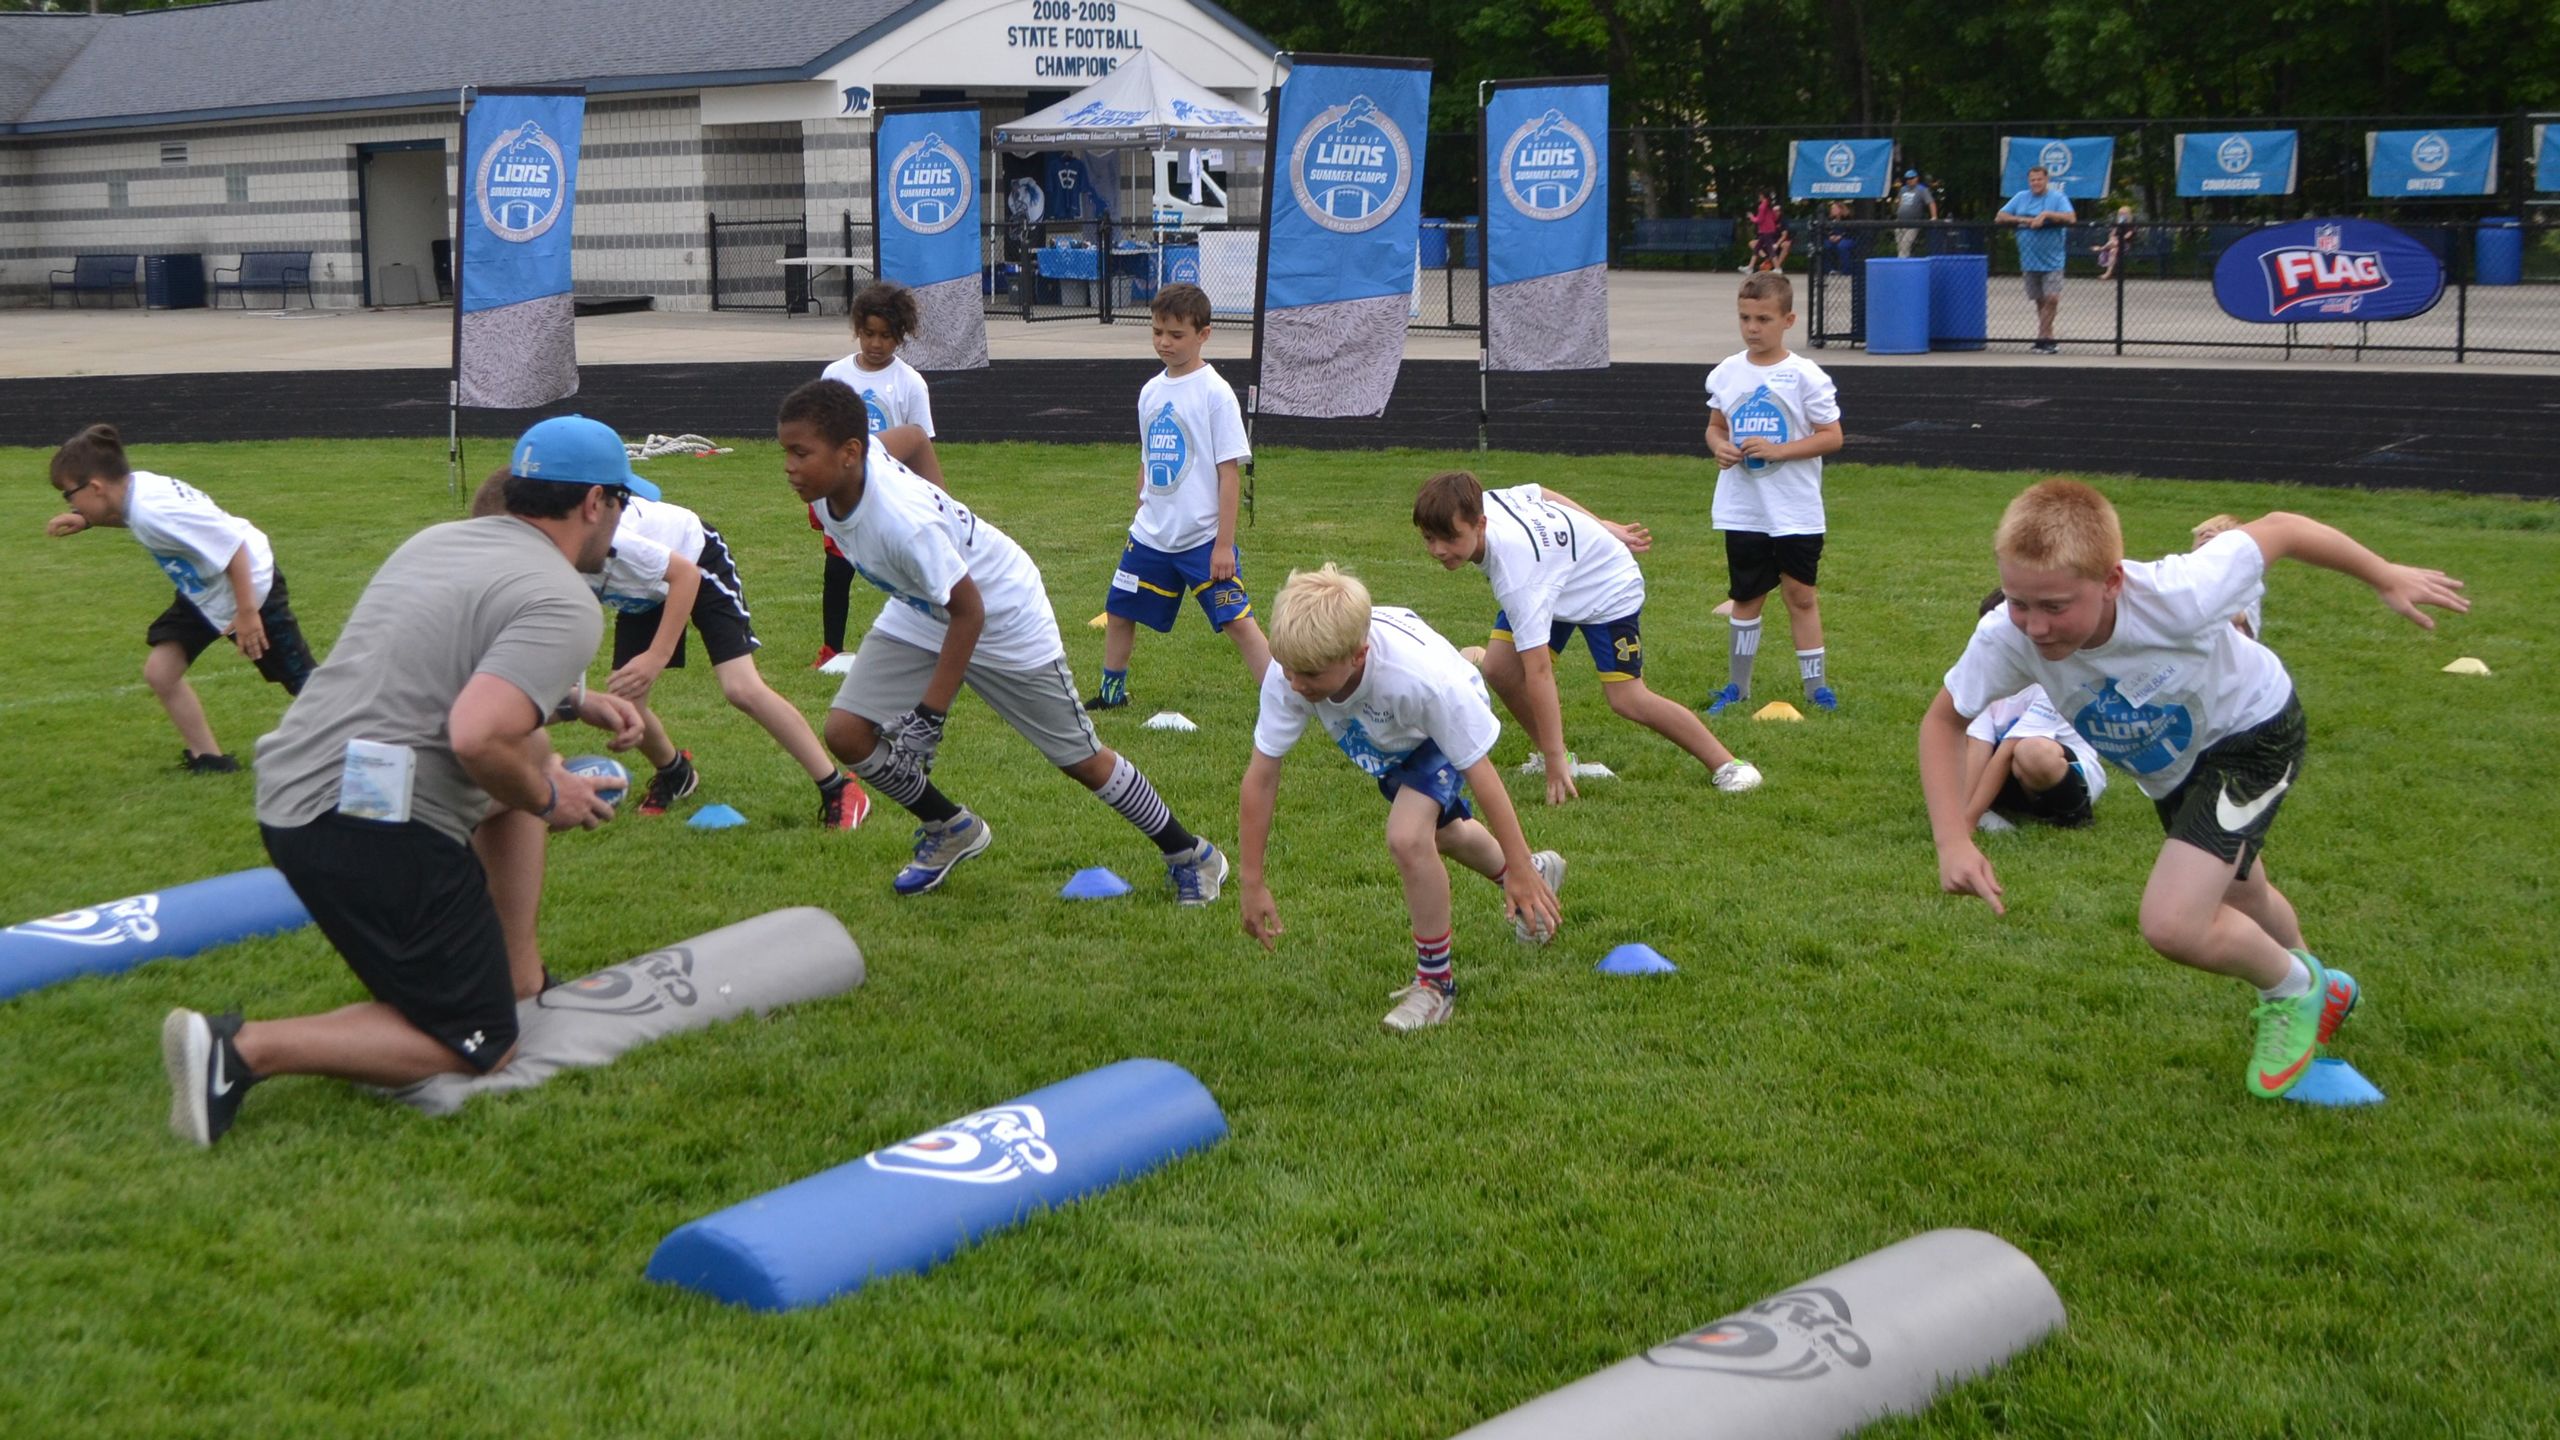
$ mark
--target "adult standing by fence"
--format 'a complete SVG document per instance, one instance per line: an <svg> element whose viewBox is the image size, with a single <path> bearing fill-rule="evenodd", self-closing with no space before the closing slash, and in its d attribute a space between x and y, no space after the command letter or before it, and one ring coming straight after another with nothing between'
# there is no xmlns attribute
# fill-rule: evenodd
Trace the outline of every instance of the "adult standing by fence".
<svg viewBox="0 0 2560 1440"><path fill-rule="evenodd" d="M1916 168L1905 171L1896 201L1895 218L1910 227L1896 230L1897 255L1904 258L1910 257L1920 232L1915 226L1922 220L1933 222L1939 219L1938 203L1933 191L1922 180Z"/></svg>
<svg viewBox="0 0 2560 1440"><path fill-rule="evenodd" d="M2068 227L2076 221L2076 213L2067 198L2050 190L2048 173L2042 165L2029 168L2027 188L2013 195L1996 217L2000 224L2019 226L2017 243L2026 296L2037 306L2038 338L2032 349L2037 353L2058 354L2054 328L2064 277Z"/></svg>

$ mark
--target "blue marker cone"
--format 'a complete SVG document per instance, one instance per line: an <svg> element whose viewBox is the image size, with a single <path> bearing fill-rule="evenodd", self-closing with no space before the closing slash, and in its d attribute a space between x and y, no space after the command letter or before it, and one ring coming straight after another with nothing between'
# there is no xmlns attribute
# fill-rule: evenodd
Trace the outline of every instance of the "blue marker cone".
<svg viewBox="0 0 2560 1440"><path fill-rule="evenodd" d="M2310 1070L2283 1098L2326 1107L2354 1107L2380 1104L2387 1097L2351 1065L2342 1059L2324 1057L2316 1060Z"/></svg>
<svg viewBox="0 0 2560 1440"><path fill-rule="evenodd" d="M724 804L711 804L702 807L693 814L687 822L692 828L707 829L723 829L743 826L748 823L746 817L732 807Z"/></svg>
<svg viewBox="0 0 2560 1440"><path fill-rule="evenodd" d="M1599 973L1620 976L1676 973L1677 967L1650 946L1638 942L1617 946L1594 967Z"/></svg>
<svg viewBox="0 0 2560 1440"><path fill-rule="evenodd" d="M1130 893L1132 886L1108 868L1088 868L1079 871L1065 884L1060 893L1062 898L1086 900L1112 898Z"/></svg>

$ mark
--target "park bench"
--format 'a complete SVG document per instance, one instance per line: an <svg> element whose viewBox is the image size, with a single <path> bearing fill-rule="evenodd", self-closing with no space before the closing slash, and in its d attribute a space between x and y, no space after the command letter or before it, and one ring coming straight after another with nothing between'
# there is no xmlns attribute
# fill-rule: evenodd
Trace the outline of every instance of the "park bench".
<svg viewBox="0 0 2560 1440"><path fill-rule="evenodd" d="M298 287L304 292L307 304L317 307L310 285L311 251L281 251L277 252L242 252L239 266L216 271L212 289L216 306L223 292L240 293L242 309L247 309L247 291L270 290L277 292L279 309L287 307L290 289ZM224 280L226 274L235 278Z"/></svg>
<svg viewBox="0 0 2560 1440"><path fill-rule="evenodd" d="M1713 218L1674 218L1670 219L1639 219L1634 222L1632 237L1622 249L1621 254L1674 254L1697 253L1715 254L1730 249L1735 239L1735 222L1729 219Z"/></svg>
<svg viewBox="0 0 2560 1440"><path fill-rule="evenodd" d="M83 295L95 293L107 295L112 309L117 297L130 292L140 307L143 299L139 283L139 258L131 255L87 255L77 257L73 269L51 271L47 308L52 308L54 297L67 291L72 294L76 308L81 307Z"/></svg>

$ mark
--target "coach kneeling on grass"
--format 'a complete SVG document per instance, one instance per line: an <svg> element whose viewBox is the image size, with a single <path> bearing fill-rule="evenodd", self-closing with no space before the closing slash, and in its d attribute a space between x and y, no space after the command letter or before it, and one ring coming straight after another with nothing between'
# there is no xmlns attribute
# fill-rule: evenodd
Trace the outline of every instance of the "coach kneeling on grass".
<svg viewBox="0 0 2560 1440"><path fill-rule="evenodd" d="M573 717L613 733L612 749L638 742L641 717L628 702L580 684L601 638L601 616L582 574L602 569L626 497L658 498L657 488L632 474L619 437L599 421L567 416L536 424L514 447L504 514L434 525L407 540L371 579L330 655L257 752L257 815L268 853L374 1000L324 1014L255 1023L176 1009L163 1024L163 1055L173 1093L171 1128L183 1139L209 1147L229 1128L248 1086L276 1074L315 1074L395 1088L441 1073L487 1073L509 1063L517 1039L516 1001L540 991L545 975L535 940L547 830L595 826L614 815L591 778L566 772L543 727Z"/></svg>

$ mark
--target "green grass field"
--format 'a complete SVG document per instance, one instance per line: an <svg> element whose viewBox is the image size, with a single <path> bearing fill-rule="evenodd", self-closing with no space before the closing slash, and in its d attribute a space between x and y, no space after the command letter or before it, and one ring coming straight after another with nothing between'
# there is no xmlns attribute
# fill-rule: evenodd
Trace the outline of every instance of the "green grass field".
<svg viewBox="0 0 2560 1440"><path fill-rule="evenodd" d="M1987 1228L2036 1257L2071 1311L2066 1334L1885 1435L2548 1435L2560 1410L2560 1134L2553 757L2560 752L2560 509L2517 501L2111 481L2136 554L2170 551L2208 513L2298 508L2470 582L2475 613L2418 632L2343 577L2295 568L2274 579L2266 624L2300 685L2315 741L2269 852L2317 947L2367 987L2338 1049L2392 1096L2380 1109L2339 1113L2245 1097L2246 991L2154 958L2133 925L2158 826L2122 778L2089 831L1991 837L2012 913L1940 897L1912 761L1914 726L1990 584L1989 531L2020 476L1837 466L1824 603L1842 712L1800 725L1721 725L1769 784L1728 799L1671 746L1610 718L1578 650L1562 664L1571 743L1624 777L1552 811L1515 783L1532 842L1571 857L1564 936L1543 952L1515 947L1490 887L1460 878L1457 1021L1401 1040L1376 1025L1411 959L1374 789L1320 740L1291 757L1272 869L1288 935L1270 958L1238 934L1234 907L1175 909L1147 844L965 699L936 777L997 827L997 848L920 901L891 897L908 825L886 805L854 836L819 832L804 778L696 669L667 676L657 703L747 829L711 834L633 816L552 844L545 952L566 976L783 904L826 905L864 943L873 978L852 996L672 1041L436 1122L319 1080L271 1085L209 1155L171 1139L155 1040L170 1006L296 1014L358 999L360 988L314 931L0 1002L0 1435L1445 1435L1820 1270L1933 1226ZM20 919L261 863L250 778L179 775L176 739L140 681L141 631L169 591L124 534L44 540L43 454L5 453L0 799L8 846L0 919ZM1131 1055L1175 1060L1208 1083L1234 1128L1215 1150L824 1309L777 1318L645 1283L646 1256L670 1227L1034 1087ZM1338 559L1466 644L1491 618L1481 578L1438 571L1404 519L1417 481L1454 462L1652 524L1649 679L1692 702L1723 678L1722 560L1698 460L1272 453L1246 576L1264 598L1290 566ZM398 539L452 513L438 444L153 447L136 461L197 483L273 535L316 649ZM1125 449L951 445L950 484L1039 559L1087 689L1099 668L1099 606L1130 503ZM1232 649L1189 620L1139 647L1132 708L1102 725L1192 826L1228 844L1253 709ZM643 467L723 530L742 561L774 682L817 716L817 549L765 443ZM245 755L284 699L224 649L196 669L218 735ZM1592 962L1639 939L1680 963L1676 978L1609 980ZM1115 867L1138 893L1098 905L1054 898L1072 870ZM1140 728L1157 707L1200 721L1190 736ZM1794 691L1774 640L1760 695ZM2465 653L2494 667L2487 681L2437 673Z"/></svg>

